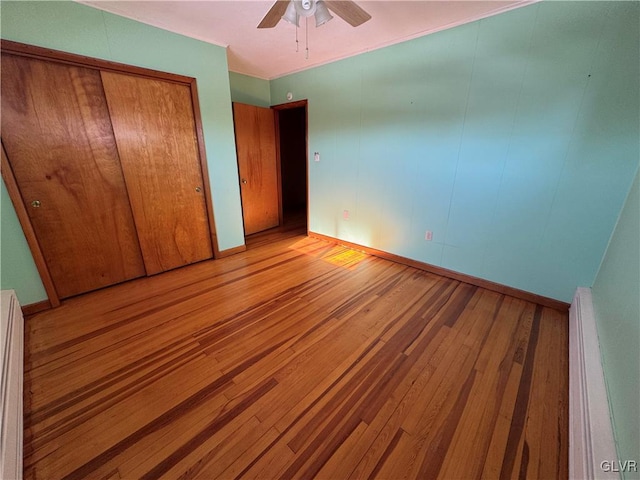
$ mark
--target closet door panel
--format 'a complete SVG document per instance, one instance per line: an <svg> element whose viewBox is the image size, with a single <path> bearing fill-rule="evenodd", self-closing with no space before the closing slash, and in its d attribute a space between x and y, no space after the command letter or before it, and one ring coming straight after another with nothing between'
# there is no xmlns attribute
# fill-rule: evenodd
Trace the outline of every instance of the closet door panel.
<svg viewBox="0 0 640 480"><path fill-rule="evenodd" d="M1 72L2 76L2 141L58 295L63 298L144 275L145 271L122 173L99 71L8 54L2 54Z"/></svg>
<svg viewBox="0 0 640 480"><path fill-rule="evenodd" d="M213 257L211 241L190 89L187 85L103 71L102 78L125 179L147 273L153 274Z"/></svg>

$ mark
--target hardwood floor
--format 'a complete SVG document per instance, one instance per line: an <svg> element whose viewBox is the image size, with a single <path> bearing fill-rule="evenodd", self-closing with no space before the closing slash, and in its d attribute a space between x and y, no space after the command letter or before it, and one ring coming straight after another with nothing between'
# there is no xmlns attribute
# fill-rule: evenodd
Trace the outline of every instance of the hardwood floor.
<svg viewBox="0 0 640 480"><path fill-rule="evenodd" d="M25 477L43 479L261 478L350 479L566 478L568 474L568 367L567 314L300 235L257 246L227 259L205 262L67 300L58 308L27 319L25 390Z"/></svg>
<svg viewBox="0 0 640 480"><path fill-rule="evenodd" d="M301 235L306 235L307 231L307 211L299 211L301 212L285 213L282 225L274 228L250 235L245 237L245 243L248 249L254 248L272 243L276 241L285 239Z"/></svg>

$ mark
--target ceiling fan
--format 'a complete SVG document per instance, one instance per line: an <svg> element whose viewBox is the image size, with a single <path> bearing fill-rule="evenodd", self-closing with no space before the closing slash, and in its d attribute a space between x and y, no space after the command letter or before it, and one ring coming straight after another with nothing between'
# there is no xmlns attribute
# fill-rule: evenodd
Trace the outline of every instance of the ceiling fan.
<svg viewBox="0 0 640 480"><path fill-rule="evenodd" d="M370 15L353 1L349 0L277 0L261 21L257 28L274 28L282 18L297 25L299 17L308 17L315 16L317 26L321 25L332 18L326 7L351 25L356 27L371 19Z"/></svg>

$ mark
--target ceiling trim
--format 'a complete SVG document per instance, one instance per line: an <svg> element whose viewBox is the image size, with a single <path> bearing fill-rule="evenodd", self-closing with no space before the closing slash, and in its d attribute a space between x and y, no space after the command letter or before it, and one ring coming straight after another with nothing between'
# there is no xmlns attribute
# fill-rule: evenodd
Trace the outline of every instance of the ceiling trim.
<svg viewBox="0 0 640 480"><path fill-rule="evenodd" d="M229 67L229 71L235 73L269 81L305 71L314 68L394 45L477 21L542 1L543 0L521 0L509 5L501 6L483 13L474 15L464 19L393 39L347 54L334 57L328 60L310 62L299 68L292 69L280 74L272 76L263 76L237 69L233 69ZM110 3L109 10L89 0L73 0L77 3L105 12L123 17L137 22L210 44L225 48L229 57L229 50L233 50L233 45L214 42L197 34L188 35L157 20L149 21L115 7L115 2Z"/></svg>
<svg viewBox="0 0 640 480"><path fill-rule="evenodd" d="M518 2L507 6L500 7L480 15L475 15L467 19L450 23L431 29L426 30L375 45L366 49L351 54L335 57L329 61L323 62L319 62L272 77L265 80L273 80L331 63L394 45L456 27L477 21L529 5L541 2L543 0L522 0ZM253 76L242 72L236 72L244 75Z"/></svg>
<svg viewBox="0 0 640 480"><path fill-rule="evenodd" d="M190 38L210 44L225 48L229 48L229 45L210 41L198 35L187 35L172 28L158 21L154 22L147 21L137 16L126 13L116 7L111 7L108 9L102 7L98 4L93 3L89 0L72 0L75 2L82 5L108 13L130 19L146 25L161 29L185 37Z"/></svg>

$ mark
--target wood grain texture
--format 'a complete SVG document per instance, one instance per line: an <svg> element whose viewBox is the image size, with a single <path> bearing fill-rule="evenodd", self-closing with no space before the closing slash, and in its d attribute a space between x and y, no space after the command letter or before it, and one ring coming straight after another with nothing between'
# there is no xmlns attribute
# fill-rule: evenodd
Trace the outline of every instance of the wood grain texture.
<svg viewBox="0 0 640 480"><path fill-rule="evenodd" d="M305 236L285 235L232 256L137 280L67 300L60 308L34 315L27 324L26 357L25 477L30 479L119 478L233 479L238 478L424 479L429 478L566 478L568 474L568 354L566 313Z"/></svg>
<svg viewBox="0 0 640 480"><path fill-rule="evenodd" d="M40 303L46 302L51 307L56 307L60 305L60 299L56 290L35 232L28 215L26 207L21 197L19 188L4 149L4 144L1 147L1 162L0 171L17 216L41 279L48 299ZM24 315L28 314L23 311Z"/></svg>
<svg viewBox="0 0 640 480"><path fill-rule="evenodd" d="M273 110L234 102L233 107L238 165L239 169L245 236L278 226L279 222L279 177L277 167L276 150L275 119Z"/></svg>
<svg viewBox="0 0 640 480"><path fill-rule="evenodd" d="M568 312L570 304L552 298L546 297L487 280L433 265L397 255L328 236L314 232L308 231L308 235L316 238L325 240L389 260L457 280L475 285L499 293L516 297L532 303L536 303L565 312Z"/></svg>
<svg viewBox="0 0 640 480"><path fill-rule="evenodd" d="M2 53L2 141L31 223L58 295L63 298L141 276L145 272L119 161L99 72L89 69ZM31 206L34 201L41 202L39 207Z"/></svg>
<svg viewBox="0 0 640 480"><path fill-rule="evenodd" d="M51 309L53 307L52 303L48 300L45 300L38 302L21 306L22 312L25 317L41 312Z"/></svg>
<svg viewBox="0 0 640 480"><path fill-rule="evenodd" d="M213 252L194 116L190 88L185 85L109 72L101 72L104 87L138 236L147 274L153 274L207 259L212 258Z"/></svg>
<svg viewBox="0 0 640 480"><path fill-rule="evenodd" d="M199 98L196 79L192 78L188 84L190 89L195 125L196 136L205 196L208 200L206 203L209 226L214 258L218 258L221 253L219 248L215 225L215 218L212 199L212 192L210 182L202 123L202 119L199 102Z"/></svg>
<svg viewBox="0 0 640 480"><path fill-rule="evenodd" d="M354 1L346 0L325 0L328 8L352 26L356 27L366 22L371 19L371 16L356 3Z"/></svg>
<svg viewBox="0 0 640 480"><path fill-rule="evenodd" d="M92 68L103 71L111 71L121 73L127 73L144 77L160 79L179 83L188 84L195 80L191 77L115 62L66 52L8 40L4 39L0 39L0 47L3 52L8 53L14 53L21 56L44 60L51 60L68 65Z"/></svg>
<svg viewBox="0 0 640 480"><path fill-rule="evenodd" d="M281 19L285 12L289 3L289 0L276 0L272 6L267 12L258 25L257 28L272 28L276 26Z"/></svg>

